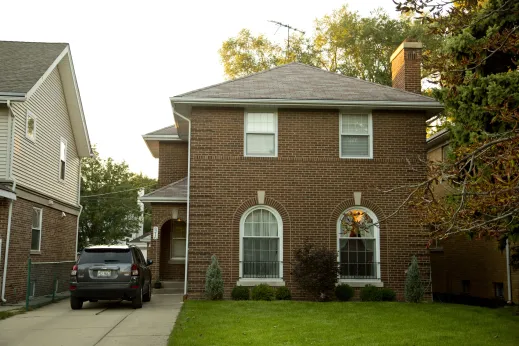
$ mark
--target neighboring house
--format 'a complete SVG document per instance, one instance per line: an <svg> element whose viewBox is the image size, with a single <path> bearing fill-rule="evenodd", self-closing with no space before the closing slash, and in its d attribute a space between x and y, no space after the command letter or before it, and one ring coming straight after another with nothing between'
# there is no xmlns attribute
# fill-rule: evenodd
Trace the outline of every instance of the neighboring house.
<svg viewBox="0 0 519 346"><path fill-rule="evenodd" d="M146 260L148 258L148 254L147 252L149 244L151 240L151 234L149 231L148 233L142 234L130 240L128 243L137 247L140 249L143 255Z"/></svg>
<svg viewBox="0 0 519 346"><path fill-rule="evenodd" d="M80 187L80 158L90 156L92 152L71 57L69 45L65 43L0 42L0 252L0 273L2 300L10 303L25 299L27 286L28 258L33 262L30 283L30 296L49 294L55 289L62 291L68 289L69 274L76 257L78 219L81 209L79 201ZM58 281L57 288L53 287L55 277Z"/></svg>
<svg viewBox="0 0 519 346"><path fill-rule="evenodd" d="M499 251L497 241L493 239L470 240L467 235L463 234L437 242L431 249L431 260L433 288L433 293L438 300L450 300L464 302L469 302L472 297L519 302L519 272L511 268L507 250ZM428 159L432 161L445 161L449 148L449 139L450 135L447 130L443 130L430 137L427 141ZM439 185L434 192L443 194L452 192L452 189L445 185Z"/></svg>
<svg viewBox="0 0 519 346"><path fill-rule="evenodd" d="M421 271L429 293L430 264L426 232L417 225L416 217L406 206L390 218L408 196L403 189L382 191L426 179L425 121L443 108L436 100L420 95L421 43L405 42L393 53L393 88L333 73L298 63L288 64L242 78L179 95L171 98L176 126L160 130L143 136L153 156L159 158L159 189L141 198L143 202L151 202L153 225L159 227L159 238L151 241L148 257L155 261L153 268L155 278L185 282L185 293L193 297L203 297L205 274L212 254L217 255L222 269L227 298L235 285L253 286L263 282L273 286L288 286L296 297L303 297L294 280L291 269L295 251L307 242L337 251L340 265L340 280L358 288L368 284L393 288L403 300L405 273L414 254L418 257ZM365 231L357 230L352 219L372 225Z"/></svg>

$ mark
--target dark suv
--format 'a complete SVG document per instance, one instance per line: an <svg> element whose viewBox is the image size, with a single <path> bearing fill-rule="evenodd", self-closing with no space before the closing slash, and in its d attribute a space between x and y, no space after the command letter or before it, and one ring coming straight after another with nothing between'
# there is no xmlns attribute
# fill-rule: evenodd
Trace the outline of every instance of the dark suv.
<svg viewBox="0 0 519 346"><path fill-rule="evenodd" d="M71 304L72 309L81 309L84 301L110 300L121 299L131 301L133 308L141 308L143 302L151 301L151 272L148 266L152 264L151 260L145 260L140 249L133 246L124 246L105 245L87 247L81 253L76 265L72 269L70 282Z"/></svg>

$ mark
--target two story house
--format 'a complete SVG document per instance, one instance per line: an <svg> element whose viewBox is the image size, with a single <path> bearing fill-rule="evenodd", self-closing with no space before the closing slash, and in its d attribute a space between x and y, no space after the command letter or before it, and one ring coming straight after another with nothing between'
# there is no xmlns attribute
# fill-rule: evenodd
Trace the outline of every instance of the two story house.
<svg viewBox="0 0 519 346"><path fill-rule="evenodd" d="M69 45L65 43L0 42L0 273L2 302L12 303L25 299L28 279L28 258L32 261L29 289L29 295L34 296L67 290L70 270L76 257L78 219L81 212L80 198L80 158L92 154Z"/></svg>
<svg viewBox="0 0 519 346"><path fill-rule="evenodd" d="M340 267L340 281L359 288L368 284L395 289L399 299L403 299L405 274L413 254L418 257L424 281L430 294L430 259L426 249L427 233L416 224L416 215L403 204L408 191L396 188L426 179L425 161L426 156L425 121L443 108L435 99L420 95L421 43L404 41L392 56L393 88L326 71L299 63L292 63L234 80L171 97L175 125L143 136L150 150L159 160L159 189L142 197L142 201L152 203L153 223L159 230L157 239L152 239L148 257L154 260L154 278L183 282L184 293L194 298L203 296L206 270L214 253L220 260L227 298L235 285L253 286L261 283L290 287L295 297L303 297L290 273L295 251L307 242L336 250ZM359 228L358 223L370 226Z"/></svg>

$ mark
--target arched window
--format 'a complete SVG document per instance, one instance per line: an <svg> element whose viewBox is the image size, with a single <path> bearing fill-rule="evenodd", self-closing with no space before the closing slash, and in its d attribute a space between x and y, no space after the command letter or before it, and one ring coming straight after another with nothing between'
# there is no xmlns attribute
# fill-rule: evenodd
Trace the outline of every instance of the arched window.
<svg viewBox="0 0 519 346"><path fill-rule="evenodd" d="M379 229L376 216L371 210L360 207L354 207L347 210L340 215L338 222L338 259L340 267L340 279L367 280L380 280L380 254Z"/></svg>
<svg viewBox="0 0 519 346"><path fill-rule="evenodd" d="M247 279L277 279L282 278L282 231L282 223L281 218L278 212L272 208L265 206L259 206L251 208L244 213L241 219L240 226L240 278Z"/></svg>

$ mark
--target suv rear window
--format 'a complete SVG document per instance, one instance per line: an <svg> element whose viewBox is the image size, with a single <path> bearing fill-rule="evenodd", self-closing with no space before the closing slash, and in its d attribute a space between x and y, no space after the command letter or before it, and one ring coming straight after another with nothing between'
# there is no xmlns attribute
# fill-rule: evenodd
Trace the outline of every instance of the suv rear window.
<svg viewBox="0 0 519 346"><path fill-rule="evenodd" d="M109 249L98 248L94 249L85 249L82 253L79 260L78 264L93 263L132 263L132 258L131 253L129 248L121 249Z"/></svg>

